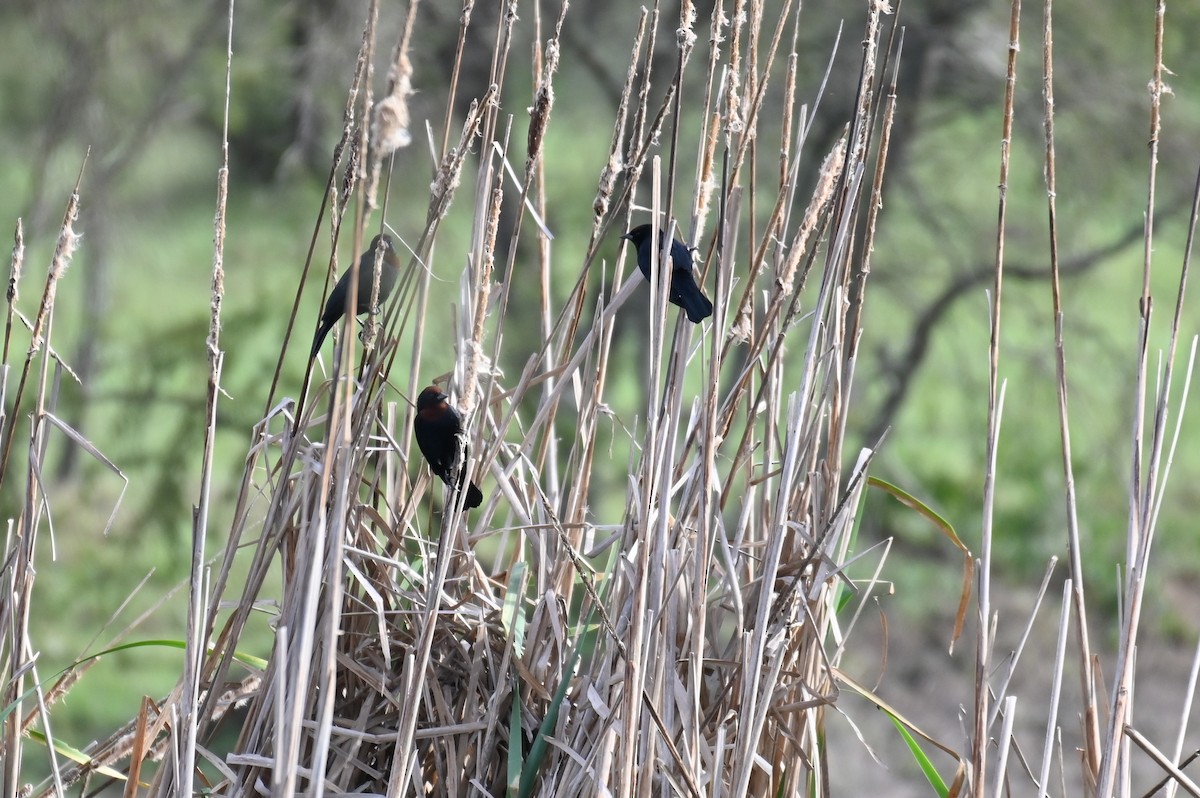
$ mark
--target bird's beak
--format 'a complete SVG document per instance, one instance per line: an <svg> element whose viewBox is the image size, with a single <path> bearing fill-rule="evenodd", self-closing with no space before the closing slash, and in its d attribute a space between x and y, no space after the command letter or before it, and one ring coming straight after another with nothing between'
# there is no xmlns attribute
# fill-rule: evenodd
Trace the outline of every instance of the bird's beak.
<svg viewBox="0 0 1200 798"><path fill-rule="evenodd" d="M619 239L632 241L631 235L627 233L619 237L621 238Z"/></svg>

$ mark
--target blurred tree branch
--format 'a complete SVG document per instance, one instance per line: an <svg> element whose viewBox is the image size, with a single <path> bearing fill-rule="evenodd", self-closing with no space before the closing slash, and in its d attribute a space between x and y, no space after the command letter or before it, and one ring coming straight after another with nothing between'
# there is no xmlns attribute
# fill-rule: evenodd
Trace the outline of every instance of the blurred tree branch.
<svg viewBox="0 0 1200 798"><path fill-rule="evenodd" d="M968 271L953 278L917 315L916 321L902 351L897 353L881 350L878 357L880 378L891 385L862 440L877 441L893 423L910 391L916 374L927 356L934 336L945 317L957 301L970 291L991 283L994 278L994 263L976 264ZM1060 275L1064 277L1077 276L1087 272L1122 250L1143 239L1144 224L1131 225L1109 243L1064 259L1060 262ZM1034 281L1049 280L1051 273L1048 264L1035 266L1027 263L1008 263L1004 270L1006 278L1019 281ZM1189 200L1176 200L1156 215L1159 224L1182 213L1191 206Z"/></svg>

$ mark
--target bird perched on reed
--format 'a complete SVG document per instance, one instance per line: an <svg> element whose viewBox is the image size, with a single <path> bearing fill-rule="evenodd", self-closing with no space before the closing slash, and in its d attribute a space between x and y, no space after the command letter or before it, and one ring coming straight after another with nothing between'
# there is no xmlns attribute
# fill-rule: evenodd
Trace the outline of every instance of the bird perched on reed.
<svg viewBox="0 0 1200 798"><path fill-rule="evenodd" d="M461 491L465 481L466 474L463 466L468 456L468 448L464 440L462 444L463 461L459 461L460 443L459 439L463 432L461 418L456 409L448 403L449 397L435 386L429 386L423 390L417 398L413 429L418 446L430 466L432 472L448 486ZM470 509L480 506L484 495L472 481L467 485L463 508ZM457 473L457 484L452 480Z"/></svg>
<svg viewBox="0 0 1200 798"><path fill-rule="evenodd" d="M671 271L668 298L670 302L682 308L691 322L698 323L713 314L713 305L698 286L693 275L693 258L689 249L680 241L673 239L670 248ZM620 238L631 242L636 249L638 266L648 281L654 279L651 269L665 239L666 231L661 229L657 245L652 239L652 225L644 224L634 228Z"/></svg>
<svg viewBox="0 0 1200 798"><path fill-rule="evenodd" d="M394 287L399 275L400 265L396 254L394 242L388 234L374 236L369 248L360 257L358 269L355 316L378 309L370 307L376 260L376 252L382 252L382 263L380 268L377 299L379 306L387 299ZM310 359L315 357L327 335L342 317L345 311L350 280L353 268L343 274L329 295L313 343Z"/></svg>

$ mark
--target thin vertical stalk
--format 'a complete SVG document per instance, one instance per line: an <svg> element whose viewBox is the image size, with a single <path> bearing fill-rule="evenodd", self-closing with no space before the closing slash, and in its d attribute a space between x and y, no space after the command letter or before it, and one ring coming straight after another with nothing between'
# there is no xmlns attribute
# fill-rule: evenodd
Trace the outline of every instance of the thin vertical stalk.
<svg viewBox="0 0 1200 798"><path fill-rule="evenodd" d="M1134 412L1132 421L1131 476L1126 552L1127 569L1124 582L1124 603L1120 641L1112 685L1108 721L1099 769L1096 798L1109 798L1114 794L1125 736L1122 732L1130 714L1133 670L1151 532L1150 510L1156 482L1155 468L1143 469L1144 443L1149 340L1152 315L1151 281L1159 140L1161 133L1161 98L1163 94L1163 52L1165 0L1158 0L1155 12L1154 61L1150 86L1151 97L1147 199L1143 244L1142 287L1135 369Z"/></svg>
<svg viewBox="0 0 1200 798"><path fill-rule="evenodd" d="M214 220L214 245L210 297L210 321L206 344L209 367L204 421L205 427L199 495L193 517L191 563L184 673L179 723L182 732L178 756L182 764L179 773L178 792L189 797L193 791L193 764L196 755L200 678L205 652L206 629L204 624L206 549L212 494L212 479L218 404L221 391L221 376L224 354L220 347L221 309L224 297L224 258L229 168L229 147L228 130L232 75L234 15L235 0L229 0L226 48L226 67L222 138L222 163L217 176L217 205Z"/></svg>
<svg viewBox="0 0 1200 798"><path fill-rule="evenodd" d="M1011 0L1008 59L1002 130L998 210L993 290L990 314L987 432L980 556L978 574L978 593L977 636L971 759L973 771L972 794L977 798L984 798L986 791L988 737L989 691L988 677L994 628L991 613L991 578L996 469L1003 391L999 376L1000 339L1010 149L1013 129L1017 58L1019 47L1020 0Z"/></svg>
<svg viewBox="0 0 1200 798"><path fill-rule="evenodd" d="M1043 19L1043 82L1046 186L1050 265L1059 426L1066 501L1067 543L1072 605L1077 621L1076 630L1080 685L1083 708L1083 763L1091 774L1088 780L1094 780L1100 757L1097 696L1091 674L1092 655L1086 609L1083 568L1068 407L1067 364L1063 331L1064 314L1061 289L1058 241L1056 159L1054 118L1053 27L1053 0L1045 0ZM1050 750L1046 748L1041 789L1046 789L1044 780L1048 774Z"/></svg>

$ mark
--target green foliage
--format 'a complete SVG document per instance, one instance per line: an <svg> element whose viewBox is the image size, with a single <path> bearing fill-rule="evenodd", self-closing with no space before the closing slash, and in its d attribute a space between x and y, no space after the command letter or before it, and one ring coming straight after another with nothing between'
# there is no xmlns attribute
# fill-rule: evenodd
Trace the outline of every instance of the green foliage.
<svg viewBox="0 0 1200 798"><path fill-rule="evenodd" d="M917 741L900 720L890 713L885 712L908 747L916 763L928 781L934 792L940 798L945 798L950 794L947 786L930 759Z"/></svg>

